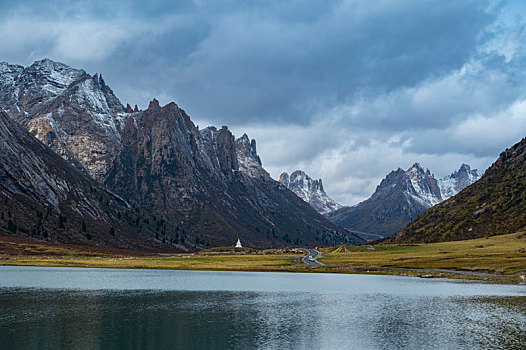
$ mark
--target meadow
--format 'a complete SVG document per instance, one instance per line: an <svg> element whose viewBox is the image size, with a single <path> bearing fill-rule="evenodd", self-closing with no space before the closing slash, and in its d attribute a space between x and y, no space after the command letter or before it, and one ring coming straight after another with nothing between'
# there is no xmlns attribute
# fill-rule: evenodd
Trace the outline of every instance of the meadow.
<svg viewBox="0 0 526 350"><path fill-rule="evenodd" d="M521 276L526 275L526 233L515 233L480 239L450 242L425 244L389 244L372 246L346 246L347 252L334 252L338 247L322 247L318 250L323 254L318 260L325 266L307 266L300 260L306 253L299 248L287 249L261 250L246 248L238 249L230 248L216 248L195 253L173 254L158 254L129 250L40 242L8 237L0 237L0 265L58 266L112 268L198 270L253 271L348 273L389 274L416 276L477 279L509 283L521 282Z"/></svg>

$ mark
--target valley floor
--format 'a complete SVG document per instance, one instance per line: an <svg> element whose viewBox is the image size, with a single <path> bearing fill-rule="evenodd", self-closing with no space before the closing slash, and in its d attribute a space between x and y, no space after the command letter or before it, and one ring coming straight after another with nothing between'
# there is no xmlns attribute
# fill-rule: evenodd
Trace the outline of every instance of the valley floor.
<svg viewBox="0 0 526 350"><path fill-rule="evenodd" d="M318 260L325 266L307 266L300 259L306 254L300 249L280 249L260 251L248 248L237 250L230 248L209 250L196 253L176 254L156 254L130 250L39 242L10 237L0 237L0 265L18 265L123 268L244 271L271 271L384 274L415 276L427 278L457 278L482 280L505 283L524 283L526 272L526 232L474 240L416 245L378 245L374 251L367 250L366 246L349 246L349 253L334 253L335 247L326 247L319 250L324 254Z"/></svg>

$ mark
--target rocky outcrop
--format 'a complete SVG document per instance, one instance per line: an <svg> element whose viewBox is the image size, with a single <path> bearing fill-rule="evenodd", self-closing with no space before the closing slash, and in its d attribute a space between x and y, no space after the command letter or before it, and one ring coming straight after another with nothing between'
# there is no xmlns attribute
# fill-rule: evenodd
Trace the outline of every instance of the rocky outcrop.
<svg viewBox="0 0 526 350"><path fill-rule="evenodd" d="M120 135L125 112L124 108L102 77L97 74L91 76L83 70L72 68L64 64L45 59L25 68L0 62L0 107L8 112L9 116L25 127L38 139L63 157L86 171L96 179L101 180L105 175L120 142Z"/></svg>
<svg viewBox="0 0 526 350"><path fill-rule="evenodd" d="M0 111L0 235L13 235L42 240L66 243L97 244L116 247L149 250L177 250L175 245L164 244L155 238L155 226L142 224L142 220L149 217L139 215L120 197L110 192L88 176L76 169L46 146L41 143L20 126L10 119L5 112ZM141 228L133 223L141 221Z"/></svg>
<svg viewBox="0 0 526 350"><path fill-rule="evenodd" d="M342 207L342 206L330 198L325 192L323 188L322 179L314 180L301 170L298 170L293 172L290 176L285 172L280 175L279 182L309 204L321 214L327 214Z"/></svg>
<svg viewBox="0 0 526 350"><path fill-rule="evenodd" d="M256 142L253 138L250 142L248 137L245 133L244 135L236 140L236 157L238 161L239 169L240 172L252 178L260 178L266 180L270 180L270 175L263 169L261 160L257 153L256 148Z"/></svg>

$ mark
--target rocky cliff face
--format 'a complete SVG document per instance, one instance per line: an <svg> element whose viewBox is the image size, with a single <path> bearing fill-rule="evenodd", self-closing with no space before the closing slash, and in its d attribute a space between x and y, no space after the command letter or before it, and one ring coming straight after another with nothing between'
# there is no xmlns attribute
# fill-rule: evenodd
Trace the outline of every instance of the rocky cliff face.
<svg viewBox="0 0 526 350"><path fill-rule="evenodd" d="M526 230L526 138L509 149L505 150L495 162L480 179L454 196L426 211L404 229L395 236L394 240L398 242L436 242L469 239L516 232ZM466 166L462 166L456 177L461 179L474 178L476 174Z"/></svg>
<svg viewBox="0 0 526 350"><path fill-rule="evenodd" d="M164 245L154 238L155 227L145 225L140 228L133 223L146 217L141 217L120 197L108 191L90 177L76 169L46 146L41 143L7 116L6 112L0 111L0 234L16 235L29 238L66 243L101 244L109 246L150 250L176 250L175 245Z"/></svg>
<svg viewBox="0 0 526 350"><path fill-rule="evenodd" d="M401 230L410 222L427 209L434 206L443 201L444 197L461 190L468 185L476 181L476 170L471 171L468 165L463 165L459 171L439 181L434 178L429 169L425 170L417 162L406 171L399 169L390 173L380 184L371 198L353 207L345 207L328 214L329 219L368 240L372 240L390 236Z"/></svg>
<svg viewBox="0 0 526 350"><path fill-rule="evenodd" d="M239 169L240 172L252 178L258 178L267 180L271 180L269 174L263 169L261 160L257 153L256 148L256 142L253 138L250 142L248 137L245 133L244 135L236 140L236 157L238 161Z"/></svg>
<svg viewBox="0 0 526 350"><path fill-rule="evenodd" d="M22 125L39 140L71 162L84 169L96 179L102 180L112 160L112 155L118 148L123 119L126 115L124 108L100 75L91 76L82 70L72 68L64 64L45 59L25 68L20 66L10 65L4 62L0 63L0 108L6 111L10 117Z"/></svg>
<svg viewBox="0 0 526 350"><path fill-rule="evenodd" d="M404 173L409 177L411 185L407 187L405 192L412 196L416 201L421 201L423 206L431 207L442 201L442 198L438 182L427 168L425 172L418 162L416 163Z"/></svg>
<svg viewBox="0 0 526 350"><path fill-rule="evenodd" d="M124 123L122 142L115 161L109 172L105 183L116 192L121 193L131 202L155 213L162 213L175 223L181 232L191 233L196 239L197 246L230 245L239 237L250 245L261 246L274 246L279 242L291 244L313 244L338 241L359 242L358 238L342 234L338 228L316 212L308 205L274 181L262 167L256 148L256 143L245 135L236 140L226 126L220 129L209 127L200 131L191 121L187 114L174 103L161 107L155 99L147 110L132 115Z"/></svg>
<svg viewBox="0 0 526 350"><path fill-rule="evenodd" d="M299 197L309 204L321 214L325 214L341 208L342 206L330 198L325 192L323 188L322 179L314 180L301 170L298 170L293 172L290 176L285 172L280 175L279 182L289 189Z"/></svg>

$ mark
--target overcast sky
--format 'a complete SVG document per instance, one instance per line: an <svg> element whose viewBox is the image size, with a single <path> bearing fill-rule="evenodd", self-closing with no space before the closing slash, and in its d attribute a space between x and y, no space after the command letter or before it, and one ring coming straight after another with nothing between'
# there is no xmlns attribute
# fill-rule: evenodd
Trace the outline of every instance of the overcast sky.
<svg viewBox="0 0 526 350"><path fill-rule="evenodd" d="M201 127L227 125L240 137L244 132L256 140L264 166L275 179L283 171L305 170L311 177L323 179L326 192L341 204L354 204L370 196L382 178L392 170L419 162L440 177L450 173L464 162L484 171L500 152L526 136L526 7L523 1L398 0L306 1L263 0L243 1L200 0L190 1L45 1L4 1L0 2L0 60L25 65L46 57L95 73L101 73L123 103L137 104L143 109L154 96L163 104L174 101Z"/></svg>

